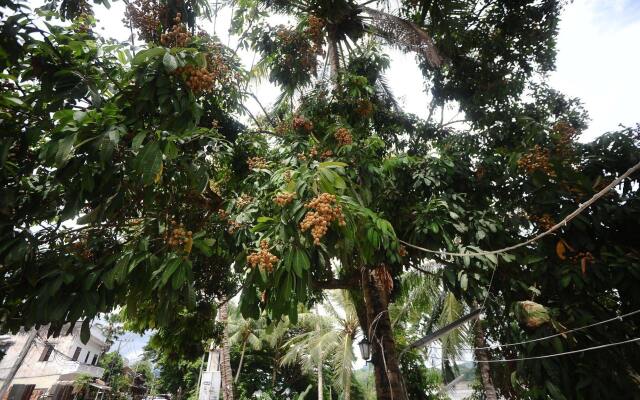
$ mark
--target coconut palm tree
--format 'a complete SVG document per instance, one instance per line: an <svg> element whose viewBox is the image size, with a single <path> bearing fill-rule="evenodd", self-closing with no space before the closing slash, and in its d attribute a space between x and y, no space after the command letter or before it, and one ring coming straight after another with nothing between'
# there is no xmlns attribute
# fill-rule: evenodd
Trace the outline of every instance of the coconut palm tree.
<svg viewBox="0 0 640 400"><path fill-rule="evenodd" d="M231 315L229 322L229 330L230 334L229 341L231 345L236 344L241 346L241 350L240 359L235 376L234 383L238 382L243 365L244 357L247 346L253 350L260 350L262 347L262 341L260 337L263 330L264 321L260 320L256 320L249 318L246 319L241 316L239 312L235 311Z"/></svg>
<svg viewBox="0 0 640 400"><path fill-rule="evenodd" d="M432 266L425 272L409 271L402 274L402 291L398 299L390 308L394 327L401 325L402 329L407 332L407 336L417 338L431 333L439 328L454 322L466 312L465 305L450 292L443 289L438 266ZM457 372L457 367L454 360L461 358L463 349L468 346L470 339L467 327L461 327L440 338L441 360L442 375L446 382L452 380Z"/></svg>
<svg viewBox="0 0 640 400"><path fill-rule="evenodd" d="M355 308L346 291L341 291L334 295L332 300L327 300L322 306L328 315L308 312L300 315L300 326L306 329L306 332L300 334L285 344L286 352L282 360L283 365L298 363L307 371L313 371L318 374L319 398L322 398L323 365L328 364L333 372L333 381L338 391L342 393L345 400L350 400L353 365L355 358L353 351L354 340L359 331L360 327Z"/></svg>
<svg viewBox="0 0 640 400"><path fill-rule="evenodd" d="M223 399L226 400L233 400L233 383L232 381L233 377L230 362L230 351L228 329L228 305L226 302L220 307L219 314L219 320L224 326L222 344L221 375Z"/></svg>

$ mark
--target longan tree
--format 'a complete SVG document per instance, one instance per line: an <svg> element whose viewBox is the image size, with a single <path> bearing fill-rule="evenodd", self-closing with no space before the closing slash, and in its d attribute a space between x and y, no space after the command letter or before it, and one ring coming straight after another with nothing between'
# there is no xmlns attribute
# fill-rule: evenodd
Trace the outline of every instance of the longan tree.
<svg viewBox="0 0 640 400"><path fill-rule="evenodd" d="M362 329L371 342L378 399L420 398L415 385L406 385L388 308L400 291L399 274L430 259L443 266L435 273L442 285L470 307L484 306L484 320L476 324L478 336L502 343L540 337L633 310L638 304L638 244L633 225L638 219L638 189L629 181L572 224L535 244L499 256L451 257L436 251L465 251L506 247L562 219L605 183L638 161L638 129L627 129L583 145L575 140L587 121L580 104L546 87L543 75L553 68L554 43L560 5L555 1L405 1L395 14L384 12L385 4L339 0L238 2L234 24L243 45L262 55L252 74L262 74L283 89L279 102L248 126L240 124L247 78L233 51L206 33L196 33L196 18L209 12L204 2L136 0L128 3L125 24L145 41L134 46L106 41L93 31L92 6L79 0L50 4L35 15L19 2L1 2L0 65L3 89L0 98L1 265L0 319L3 332L52 322L52 333L82 318L85 336L92 317L121 307L135 329L163 328L181 334L164 344L197 353L198 341L213 336L215 307L241 290L240 309L245 316L276 322L286 316L295 324L300 305L310 306L328 289L348 289ZM483 383L508 398L594 398L637 391L638 350L631 347L612 353L591 353L541 361L513 362L482 369ZM401 111L383 76L389 65L386 44L415 54L433 101L425 120ZM573 335L527 347L491 349L485 357L510 358L584 348L637 331L637 323L627 320L583 336ZM513 309L524 300L538 302L551 317L536 327L515 323ZM460 126L437 120L447 104L459 107L467 121ZM293 17L294 25L271 27L267 17L278 12ZM400 245L400 239L437 252L429 254ZM66 22L45 22L48 17L65 17Z"/></svg>

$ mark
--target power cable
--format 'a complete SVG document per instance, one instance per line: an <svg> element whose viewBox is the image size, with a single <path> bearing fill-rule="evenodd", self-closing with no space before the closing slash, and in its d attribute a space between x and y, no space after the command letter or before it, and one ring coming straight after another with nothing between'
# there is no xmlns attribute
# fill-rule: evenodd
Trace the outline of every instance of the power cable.
<svg viewBox="0 0 640 400"><path fill-rule="evenodd" d="M558 333L534 339L511 343L508 343L500 345L497 344L484 347L466 347L462 350L470 351L481 350L496 349L521 345L531 343L543 341L560 336L563 336L570 333L586 329L618 320L618 321L622 321L622 319L640 313L640 309L618 316L601 321L565 331ZM438 346L428 346L431 347L438 349Z"/></svg>
<svg viewBox="0 0 640 400"><path fill-rule="evenodd" d="M550 354L539 356L506 359L486 360L482 361L474 360L453 360L436 356L431 356L440 360L453 361L463 362L484 363L496 363L518 361L522 361L540 359L544 359L573 354L579 353L626 344L640 341L640 337L629 339L629 340L605 344L571 351Z"/></svg>
<svg viewBox="0 0 640 400"><path fill-rule="evenodd" d="M471 257L494 255L507 252L527 245L549 235L564 226L579 215L586 209L606 194L633 173L640 169L640 162L630 168L623 174L593 196L586 202L582 204L574 211L558 223L546 231L532 238L520 243L500 249L487 251L483 250L475 252L464 253L458 252L448 252L444 251L427 249L407 242L399 239L397 240L401 243L415 249L430 253L437 254L462 257L466 256Z"/></svg>

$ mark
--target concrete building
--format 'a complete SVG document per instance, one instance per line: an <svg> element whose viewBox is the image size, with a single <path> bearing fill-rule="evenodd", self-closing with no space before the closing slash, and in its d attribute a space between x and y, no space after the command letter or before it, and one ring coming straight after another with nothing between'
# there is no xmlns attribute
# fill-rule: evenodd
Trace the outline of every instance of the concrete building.
<svg viewBox="0 0 640 400"><path fill-rule="evenodd" d="M203 369L201 370L201 374L199 382L199 400L217 400L220 398L221 384L221 372L220 370L221 354L220 350L212 346L207 354L206 352L203 361Z"/></svg>
<svg viewBox="0 0 640 400"><path fill-rule="evenodd" d="M6 355L0 362L0 399L8 398L17 400L36 399L42 395L49 393L51 388L57 385L68 384L81 374L86 374L98 378L102 377L104 370L96 365L102 354L109 348L105 338L97 327L92 327L90 339L85 345L80 341L80 324L76 324L70 334L48 339L46 335L48 327L43 327L38 330L22 331L15 335L6 335L0 336L0 343ZM19 366L12 380L8 382L17 364ZM12 388L14 389L14 396L8 396ZM64 327L61 332L66 333L69 327Z"/></svg>

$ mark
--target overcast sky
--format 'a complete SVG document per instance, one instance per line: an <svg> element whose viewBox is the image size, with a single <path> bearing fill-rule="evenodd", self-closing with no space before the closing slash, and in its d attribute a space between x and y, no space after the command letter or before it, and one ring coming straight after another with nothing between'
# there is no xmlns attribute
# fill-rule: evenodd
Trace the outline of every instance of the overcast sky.
<svg viewBox="0 0 640 400"><path fill-rule="evenodd" d="M551 85L569 96L578 97L583 101L591 119L590 127L581 140L591 139L605 132L617 129L619 124L632 125L640 121L640 102L636 99L640 93L640 0L577 0L567 5L563 12L558 39L557 69L550 76ZM393 61L387 77L391 87L407 111L426 117L429 99L423 90L422 78L413 56L392 52ZM128 31L121 22L124 8L123 2L114 2L109 11L96 6L96 16L105 35L121 40L127 40ZM138 357L147 339L129 335L122 349L125 356L131 359ZM275 98L278 92L267 83L251 85L259 98L268 106ZM224 43L229 39L225 32L229 23L229 9L219 15L217 22L217 32ZM248 68L254 58L251 54L243 53L241 58ZM213 24L204 24L210 30ZM235 42L232 37L230 42L233 47Z"/></svg>

